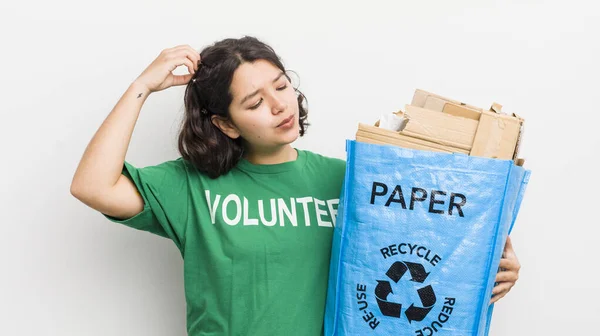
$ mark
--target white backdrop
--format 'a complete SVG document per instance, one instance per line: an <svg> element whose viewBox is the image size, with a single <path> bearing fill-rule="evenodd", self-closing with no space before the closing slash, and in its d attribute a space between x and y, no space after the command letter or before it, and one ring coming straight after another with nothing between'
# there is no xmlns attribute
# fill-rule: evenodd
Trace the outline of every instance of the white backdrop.
<svg viewBox="0 0 600 336"><path fill-rule="evenodd" d="M18 2L14 0L0 3L1 167L0 300L0 335L185 335L185 309L181 259L175 246L168 240L111 223L69 194L70 181L86 145L126 88L163 49L186 43L198 50L221 38L254 35L275 47L287 67L297 72L309 103L311 128L295 146L344 159L344 139L353 138L358 122L373 123L382 114L398 110L410 101L417 87L486 108L494 101L527 119L522 154L533 174L513 235L514 246L523 266L517 286L496 306L491 335L555 335L598 334L599 295L598 272L600 221L597 214L599 185L597 158L600 135L598 96L600 72L600 12L591 1L487 1L465 0L443 1L369 1L367 5L327 2L245 1L237 3L211 1L46 1ZM138 166L153 165L177 157L176 136L183 109L183 86L152 94L144 105L126 159Z"/></svg>

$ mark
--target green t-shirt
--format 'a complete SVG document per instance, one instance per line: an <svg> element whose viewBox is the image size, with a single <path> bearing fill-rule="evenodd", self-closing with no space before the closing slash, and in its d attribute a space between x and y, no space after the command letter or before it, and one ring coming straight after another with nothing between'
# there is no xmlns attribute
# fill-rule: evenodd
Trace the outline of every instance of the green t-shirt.
<svg viewBox="0 0 600 336"><path fill-rule="evenodd" d="M216 179L211 179L197 170L182 158L143 168L135 168L126 161L122 172L135 183L145 202L143 211L130 219L121 220L105 215L112 221L169 238L177 245L184 259L184 283L187 306L187 329L189 335L276 335L313 336L322 335L332 235L345 171L345 161L298 149L298 158L294 161L270 165L254 165L243 158L234 169Z"/></svg>

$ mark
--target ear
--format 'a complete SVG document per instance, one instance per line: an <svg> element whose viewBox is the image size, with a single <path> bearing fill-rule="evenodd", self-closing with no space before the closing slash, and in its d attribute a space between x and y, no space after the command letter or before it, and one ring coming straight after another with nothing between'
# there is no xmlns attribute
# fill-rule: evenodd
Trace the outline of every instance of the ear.
<svg viewBox="0 0 600 336"><path fill-rule="evenodd" d="M233 139L236 139L240 137L240 133L236 126L232 123L230 119L222 117L217 115L213 115L212 117L211 115L211 122L224 133L224 134Z"/></svg>

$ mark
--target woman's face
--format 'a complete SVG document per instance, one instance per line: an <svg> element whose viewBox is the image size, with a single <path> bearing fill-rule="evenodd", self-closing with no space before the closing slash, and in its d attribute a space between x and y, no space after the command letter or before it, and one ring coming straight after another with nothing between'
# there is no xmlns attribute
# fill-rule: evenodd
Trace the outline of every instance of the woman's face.
<svg viewBox="0 0 600 336"><path fill-rule="evenodd" d="M299 137L299 108L296 94L294 89L283 72L266 60L258 60L252 63L245 62L236 69L230 88L233 98L229 109L231 118L228 129L224 133L233 138L242 137L251 151L270 151L284 145L291 143Z"/></svg>

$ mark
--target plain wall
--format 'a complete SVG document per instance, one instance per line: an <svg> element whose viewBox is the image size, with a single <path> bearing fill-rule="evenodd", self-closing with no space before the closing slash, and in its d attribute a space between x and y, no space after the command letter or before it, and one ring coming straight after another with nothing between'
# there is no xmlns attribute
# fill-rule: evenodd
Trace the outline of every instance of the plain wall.
<svg viewBox="0 0 600 336"><path fill-rule="evenodd" d="M598 97L600 70L600 12L592 1L370 1L361 3L310 1L102 1L98 2L54 1L12 2L0 4L0 86L1 205L0 258L0 335L185 335L185 321L182 264L177 248L168 240L110 222L70 195L70 181L88 142L128 86L163 49L186 43L198 50L221 38L254 35L273 46L287 66L300 76L300 88L309 99L309 131L294 146L345 159L345 139L353 138L359 122L374 123L382 114L396 111L409 103L416 87L486 108L498 101L506 112L516 112L526 119L521 155L533 173L512 237L522 268L516 287L496 305L491 335L553 335L598 334L598 293L599 197L598 158L600 139ZM176 137L183 110L183 86L152 94L142 109L126 159L141 168L178 157Z"/></svg>

